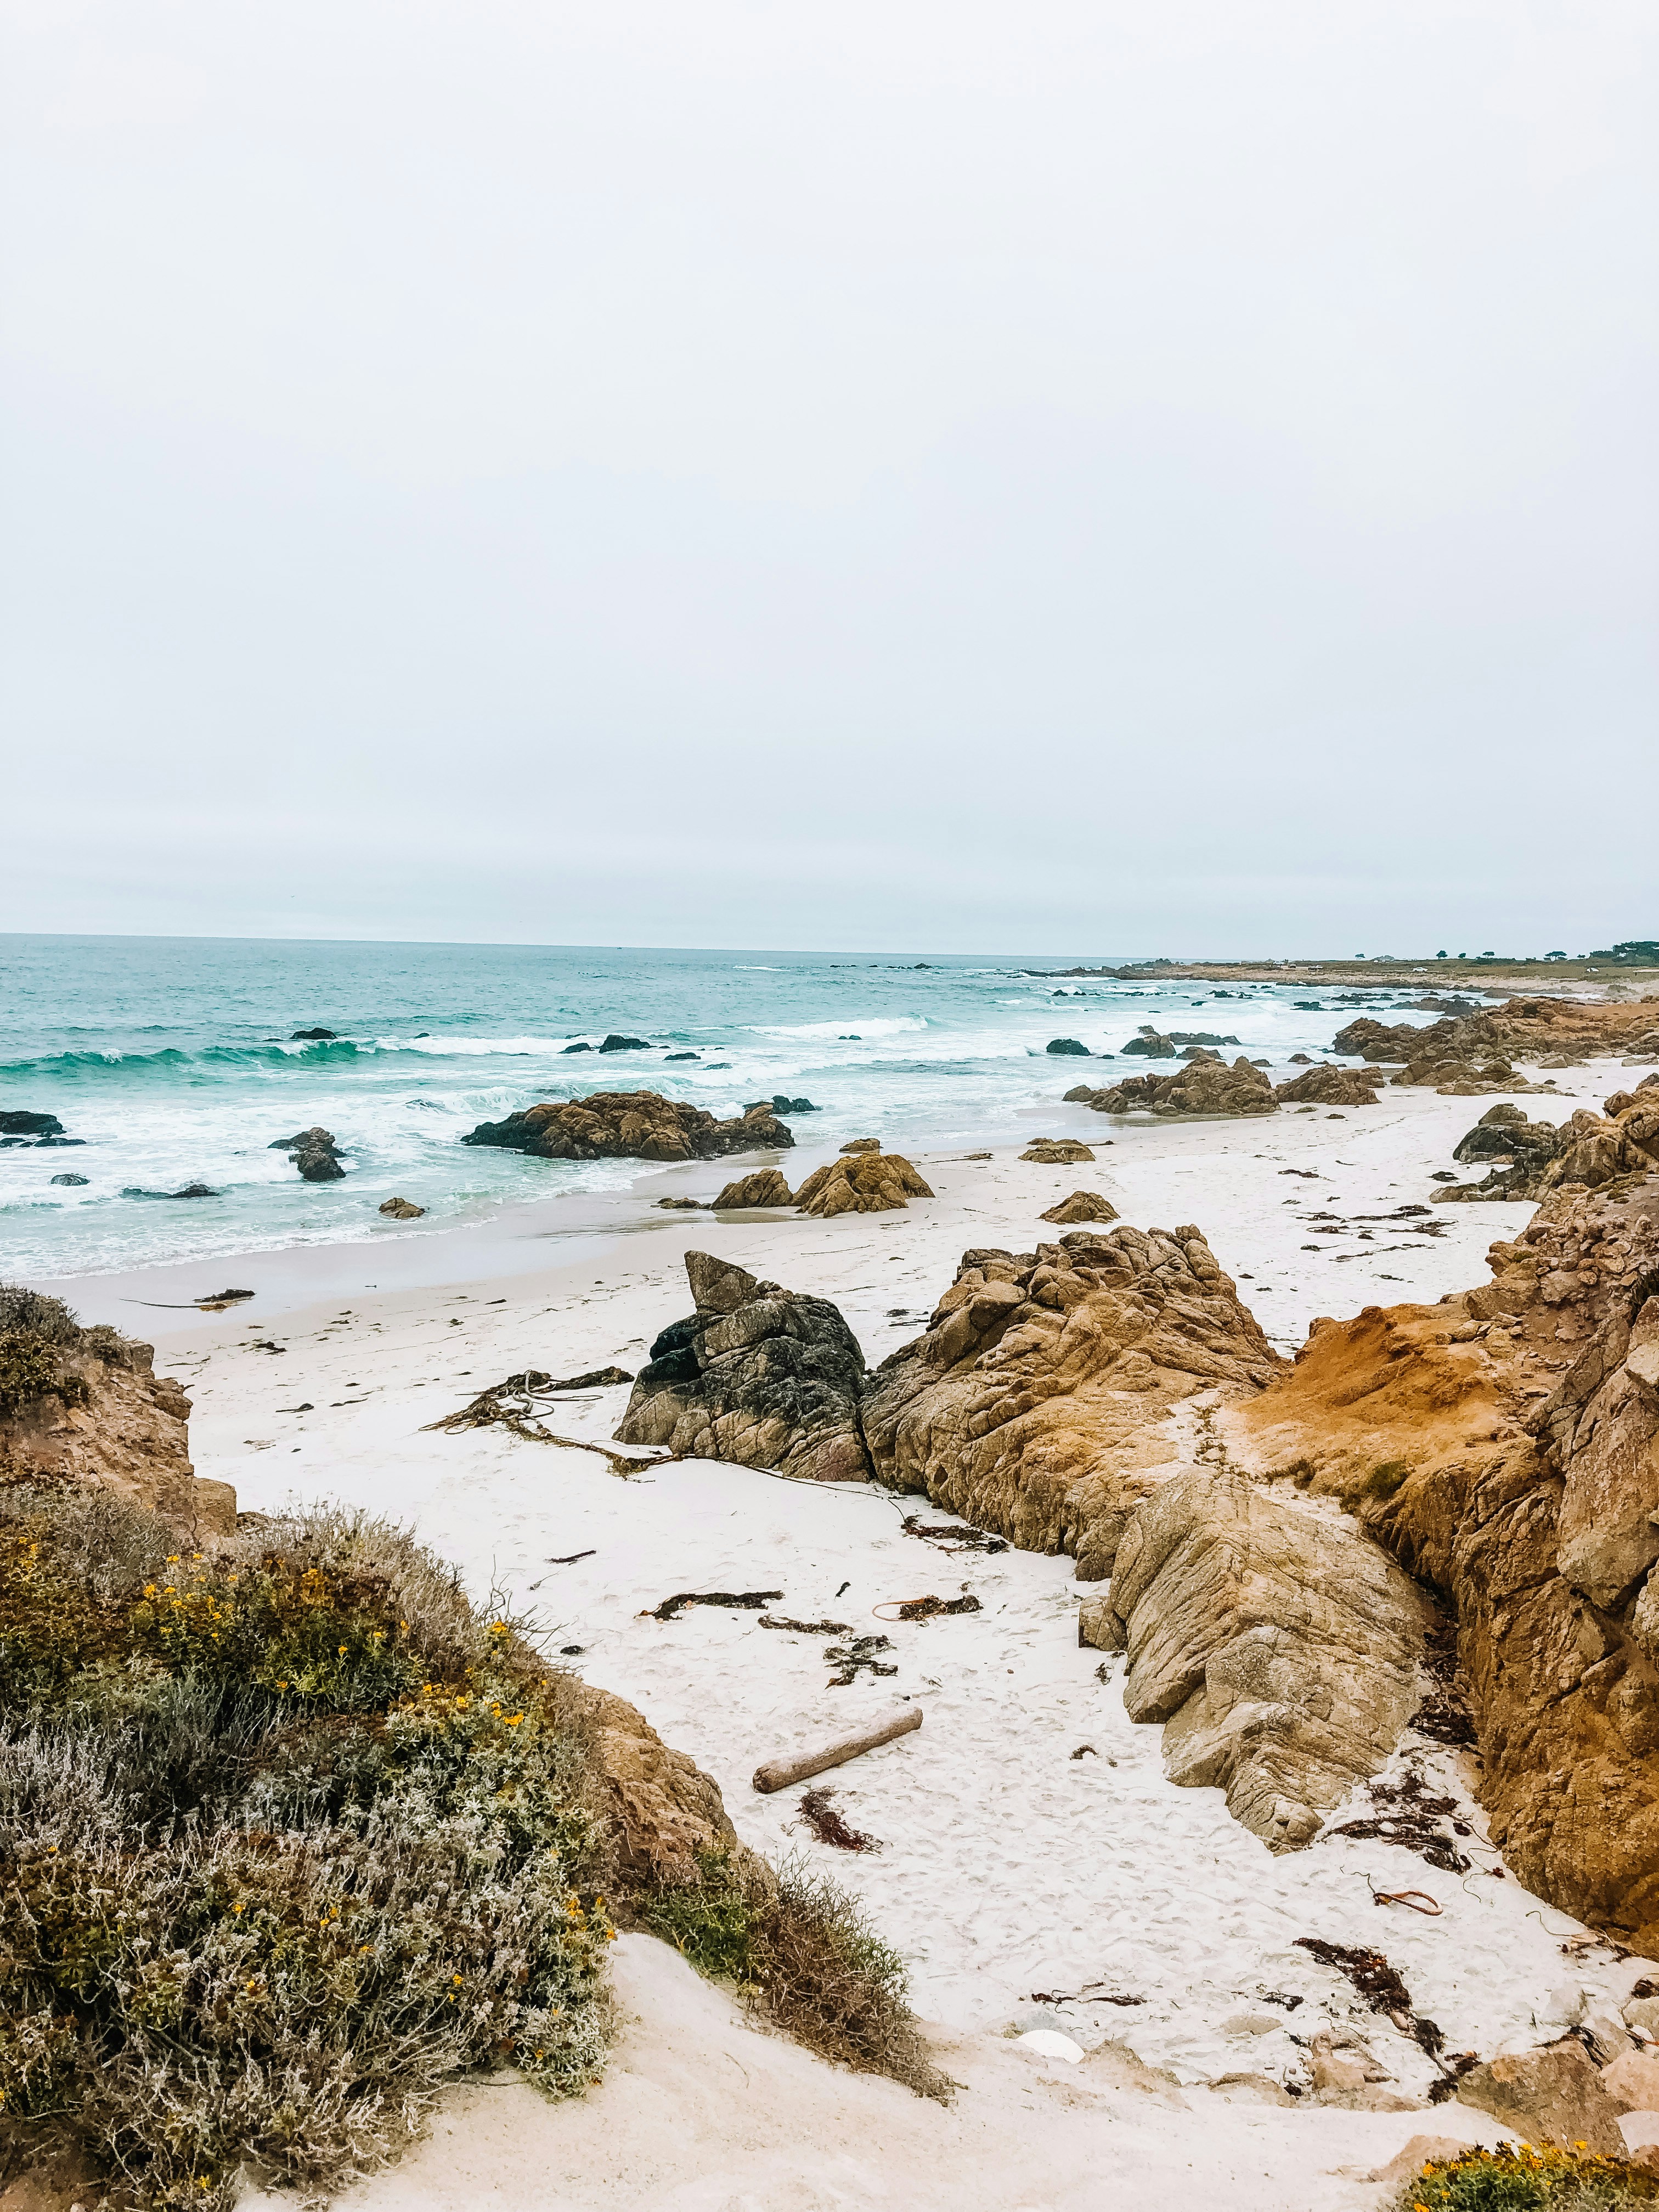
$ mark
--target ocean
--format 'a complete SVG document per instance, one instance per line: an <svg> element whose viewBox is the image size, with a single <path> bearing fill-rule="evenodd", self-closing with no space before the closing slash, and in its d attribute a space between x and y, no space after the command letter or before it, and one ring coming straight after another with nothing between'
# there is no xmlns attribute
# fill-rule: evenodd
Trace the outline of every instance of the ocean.
<svg viewBox="0 0 1659 2212"><path fill-rule="evenodd" d="M1083 956L884 960L802 953L89 937L0 936L0 1108L56 1115L74 1145L0 1145L0 1278L58 1277L393 1233L377 1207L394 1194L429 1209L408 1235L559 1192L623 1187L642 1171L638 1163L556 1164L460 1144L473 1126L542 1099L579 1097L596 1090L654 1089L725 1115L760 1097L810 1098L817 1110L793 1116L798 1143L833 1147L854 1135L875 1135L890 1148L990 1142L1031 1133L1030 1113L1079 1082L1147 1069L1144 1060L1100 1063L1046 1053L1061 1036L1115 1054L1142 1025L1235 1036L1281 1079L1294 1052L1327 1057L1334 1031L1357 1011L1352 994L1329 993L1309 1005L1309 987L1059 978ZM348 1170L343 1182L308 1185L272 1141L319 1123L334 1133ZM1364 1004L1405 1020L1416 986L1365 994ZM609 1032L646 1039L645 1049L568 1054L573 1042L598 1045ZM297 1029L331 1030L331 1040L295 1040ZM167 1196L195 1182L213 1196Z"/></svg>

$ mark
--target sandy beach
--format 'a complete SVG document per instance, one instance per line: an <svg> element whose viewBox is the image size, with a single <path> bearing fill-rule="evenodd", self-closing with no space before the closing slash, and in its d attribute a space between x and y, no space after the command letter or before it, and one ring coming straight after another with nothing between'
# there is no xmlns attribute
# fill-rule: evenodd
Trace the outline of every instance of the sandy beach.
<svg viewBox="0 0 1659 2212"><path fill-rule="evenodd" d="M196 1472L234 1484L244 1511L328 1497L409 1524L484 1593L536 1618L550 1653L626 1699L718 1781L741 1837L763 1852L801 1851L858 1892L913 1968L915 2004L969 2087L951 2116L917 2112L903 2091L841 2075L741 2023L652 1938L629 1938L618 1971L629 2023L610 2084L583 2108L548 2108L517 2085L465 2094L423 2148L364 2196L374 2204L777 2205L957 2202L990 2102L1011 2172L1024 2166L1023 2128L1044 2148L1022 2203L1085 2203L1093 2129L1147 2175L1219 2158L1243 2203L1339 2204L1414 2131L1483 2132L1466 2111L1310 2114L1228 2102L1207 2086L1229 2073L1278 2073L1322 2023L1367 2033L1402 2098L1423 2099L1435 2069L1295 1939L1382 1946L1455 2050L1529 2041L1583 2002L1622 2000L1638 1969L1504 1875L1458 1751L1412 1754L1469 1827L1470 1872L1448 1875L1382 1842L1331 1838L1279 1858L1230 1817L1218 1790L1175 1788L1163 1778L1159 1730L1127 1721L1117 1662L1078 1646L1072 1561L1018 1552L965 1553L903 1528L921 1501L868 1486L798 1484L738 1466L693 1461L625 1478L580 1442L609 1440L628 1396L623 1385L567 1396L554 1425L571 1447L428 1426L515 1370L638 1369L658 1331L688 1310L683 1253L704 1249L840 1306L873 1364L919 1329L969 1245L1025 1249L1052 1235L1038 1214L1076 1188L1101 1191L1136 1226L1199 1224L1281 1352L1292 1353L1316 1316L1438 1296L1482 1280L1486 1245L1525 1224L1526 1206L1456 1205L1398 1220L1400 1206L1431 1201L1455 1141L1491 1103L1385 1087L1376 1107L1177 1125L1115 1121L1074 1105L1032 1115L1030 1134L1074 1135L1096 1147L1094 1164L1037 1166L1012 1147L915 1155L937 1196L878 1215L721 1217L657 1210L659 1196L711 1196L720 1165L642 1172L628 1194L539 1203L475 1229L242 1258L222 1272L254 1301L214 1316L168 1309L211 1288L198 1267L61 1285L86 1317L143 1329L191 1393ZM761 1759L904 1704L921 1705L923 1727L832 1777L842 1816L880 1847L855 1855L816 1840L793 1791L760 1797L749 1781ZM1178 2078L1198 2118L1077 2087L1084 2075L1002 2040L1034 2027L1058 2027L1088 2051L1116 2037ZM893 1676L829 1688L825 1634L768 1631L755 1612L701 1607L668 1622L643 1616L677 1590L775 1591L774 1614L890 1637ZM804 2174L786 2148L807 2109L827 2141L890 2127L902 2188L876 2180L844 2147ZM873 1608L924 1593L976 1595L977 1613L894 1627ZM753 2130L691 2129L684 2108L735 2086L740 2063ZM611 2119L663 2137L631 2179L607 2164ZM1565 1073L1553 1114L1600 1097L1607 1070ZM1439 1917L1375 1904L1373 1889L1425 1891ZM554 2193L527 2193L526 2165L562 2175Z"/></svg>

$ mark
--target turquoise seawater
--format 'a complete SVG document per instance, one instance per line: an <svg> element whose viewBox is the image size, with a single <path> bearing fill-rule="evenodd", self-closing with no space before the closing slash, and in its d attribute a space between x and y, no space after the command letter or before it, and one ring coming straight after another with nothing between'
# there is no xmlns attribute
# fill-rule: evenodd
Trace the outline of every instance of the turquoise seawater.
<svg viewBox="0 0 1659 2212"><path fill-rule="evenodd" d="M807 1096L822 1110L794 1120L798 1142L826 1147L867 1133L891 1146L988 1141L1030 1133L1021 1115L1111 1069L1045 1053L1055 1036L1116 1054L1141 1024L1233 1035L1282 1076L1292 1052L1322 1054L1355 1005L1333 995L1309 1008L1307 987L1211 986L1042 977L1085 956L899 961L788 953L0 936L0 1108L55 1114L78 1146L0 1146L0 1276L57 1276L386 1233L378 1204L396 1193L428 1208L430 1222L456 1222L526 1198L625 1184L641 1170L634 1163L551 1164L459 1143L474 1125L539 1100L648 1086L726 1115L761 1097ZM334 1133L349 1172L341 1183L307 1185L271 1141L317 1123ZM647 1048L602 1056L563 1049L613 1031L648 1040ZM126 1194L172 1192L196 1182L216 1194L191 1200ZM335 1042L294 1042L294 1030L321 1026ZM1370 1006L1402 1004L1390 991L1366 996ZM64 1172L85 1176L84 1186L54 1185Z"/></svg>

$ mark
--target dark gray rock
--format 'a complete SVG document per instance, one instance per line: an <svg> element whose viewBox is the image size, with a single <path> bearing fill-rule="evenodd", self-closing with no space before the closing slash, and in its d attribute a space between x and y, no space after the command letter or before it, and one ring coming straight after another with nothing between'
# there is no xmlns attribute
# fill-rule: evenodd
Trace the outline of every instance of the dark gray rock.
<svg viewBox="0 0 1659 2212"><path fill-rule="evenodd" d="M1048 1054L1059 1056L1091 1056L1087 1047L1079 1041L1070 1038L1057 1038L1050 1041L1046 1047L1046 1051Z"/></svg>
<svg viewBox="0 0 1659 2212"><path fill-rule="evenodd" d="M651 1361L639 1376L617 1438L625 1443L665 1445L684 1455L720 1459L816 1480L864 1480L872 1474L858 1412L866 1372L861 1348L836 1308L827 1301L795 1295L708 1254L690 1252L685 1263L696 1311L664 1330L653 1343Z"/></svg>
<svg viewBox="0 0 1659 2212"><path fill-rule="evenodd" d="M72 1187L85 1187L90 1180L86 1176L74 1172L64 1172L52 1176L50 1180L52 1186Z"/></svg>
<svg viewBox="0 0 1659 2212"><path fill-rule="evenodd" d="M577 1042L562 1048L564 1054L588 1053L595 1049L591 1043L585 1042Z"/></svg>
<svg viewBox="0 0 1659 2212"><path fill-rule="evenodd" d="M121 1193L122 1197L143 1200L186 1200L220 1197L222 1193L201 1182L191 1182L174 1191L155 1191L138 1187L125 1187Z"/></svg>
<svg viewBox="0 0 1659 2212"><path fill-rule="evenodd" d="M648 1041L617 1033L611 1033L607 1035L597 1048L602 1054L626 1050L649 1049Z"/></svg>
<svg viewBox="0 0 1659 2212"><path fill-rule="evenodd" d="M286 1150L292 1155L295 1166L304 1179L313 1182L327 1182L342 1179L345 1174L332 1133L316 1125L288 1139L274 1140L269 1148Z"/></svg>
<svg viewBox="0 0 1659 2212"><path fill-rule="evenodd" d="M1173 1037L1159 1034L1149 1025L1143 1025L1137 1037L1128 1042L1121 1048L1125 1054L1161 1059L1176 1057L1177 1048Z"/></svg>
<svg viewBox="0 0 1659 2212"><path fill-rule="evenodd" d="M324 1027L318 1026L293 1031L290 1042L304 1042L337 1041L337 1033Z"/></svg>
<svg viewBox="0 0 1659 2212"><path fill-rule="evenodd" d="M62 1135L63 1125L57 1117L49 1114L18 1109L0 1111L0 1134L24 1137L44 1137Z"/></svg>

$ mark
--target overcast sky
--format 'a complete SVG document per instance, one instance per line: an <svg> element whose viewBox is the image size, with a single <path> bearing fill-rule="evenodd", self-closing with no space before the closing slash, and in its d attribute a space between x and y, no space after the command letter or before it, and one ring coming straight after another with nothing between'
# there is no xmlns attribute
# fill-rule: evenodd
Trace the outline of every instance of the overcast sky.
<svg viewBox="0 0 1659 2212"><path fill-rule="evenodd" d="M1659 931L1655 562L1659 27L1650 0L837 0L834 7L656 0L3 0L6 748L0 929L939 950L1224 953L1572 950Z"/></svg>

